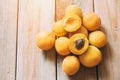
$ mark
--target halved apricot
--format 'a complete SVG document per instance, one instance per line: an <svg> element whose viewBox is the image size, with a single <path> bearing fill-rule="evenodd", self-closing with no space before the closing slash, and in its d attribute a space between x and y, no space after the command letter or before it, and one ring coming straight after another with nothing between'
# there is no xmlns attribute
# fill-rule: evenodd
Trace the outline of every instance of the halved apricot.
<svg viewBox="0 0 120 80"><path fill-rule="evenodd" d="M55 42L55 48L58 54L61 55L65 56L71 53L68 46L69 39L66 37L59 37L61 38L57 38L57 40Z"/></svg>
<svg viewBox="0 0 120 80"><path fill-rule="evenodd" d="M101 62L102 58L102 53L101 52L97 47L93 46L89 46L87 50L84 54L79 56L79 57L81 64L82 64L86 67L93 67L97 65Z"/></svg>
<svg viewBox="0 0 120 80"><path fill-rule="evenodd" d="M79 68L80 68L80 64L79 59L75 56L68 56L66 57L65 57L62 63L62 67L64 72L68 75L73 75L78 72Z"/></svg>
<svg viewBox="0 0 120 80"><path fill-rule="evenodd" d="M63 19L64 29L68 32L73 32L77 30L81 27L82 22L81 18L77 15L67 15L63 17Z"/></svg>
<svg viewBox="0 0 120 80"><path fill-rule="evenodd" d="M62 20L60 20L58 21L53 24L52 31L58 36L64 36L68 33L64 30L64 24L63 26Z"/></svg>
<svg viewBox="0 0 120 80"><path fill-rule="evenodd" d="M101 31L93 31L95 32L91 32L89 35L89 39L90 43L91 44L99 48L103 47L106 43L107 42L106 35Z"/></svg>
<svg viewBox="0 0 120 80"><path fill-rule="evenodd" d="M89 42L86 35L79 33L80 34L76 34L71 37L70 36L69 47L70 51L74 54L79 55L83 54L87 49L88 48Z"/></svg>
<svg viewBox="0 0 120 80"><path fill-rule="evenodd" d="M55 35L53 33L49 32L39 32L36 37L36 44L40 49L44 50L48 50L52 48L54 46L55 42Z"/></svg>
<svg viewBox="0 0 120 80"><path fill-rule="evenodd" d="M83 26L82 27L77 30L78 31L68 33L68 35L69 39L72 35L79 33L86 34L84 35L88 36L88 32L86 28Z"/></svg>
<svg viewBox="0 0 120 80"><path fill-rule="evenodd" d="M101 20L99 16L95 13L94 12L90 12L88 13L83 16L83 25L90 31L94 31L99 29L101 24Z"/></svg>
<svg viewBox="0 0 120 80"><path fill-rule="evenodd" d="M66 8L65 15L69 15L74 14L79 15L77 16L82 17L82 12L81 8L77 5L71 4L73 5L70 5Z"/></svg>

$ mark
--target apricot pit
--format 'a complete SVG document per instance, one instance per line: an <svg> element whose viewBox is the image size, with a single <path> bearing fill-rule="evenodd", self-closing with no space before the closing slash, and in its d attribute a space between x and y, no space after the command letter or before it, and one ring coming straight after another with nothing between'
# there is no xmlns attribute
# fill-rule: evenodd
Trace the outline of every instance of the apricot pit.
<svg viewBox="0 0 120 80"><path fill-rule="evenodd" d="M76 34L71 37L69 43L69 47L70 51L74 54L79 55L83 54L87 49L89 44L89 42L86 35L79 33L80 34Z"/></svg>

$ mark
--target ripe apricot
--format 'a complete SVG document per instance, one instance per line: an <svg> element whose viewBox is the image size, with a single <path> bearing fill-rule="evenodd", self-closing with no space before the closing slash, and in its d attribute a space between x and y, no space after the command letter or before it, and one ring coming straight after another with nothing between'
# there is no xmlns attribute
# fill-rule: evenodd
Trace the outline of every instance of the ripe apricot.
<svg viewBox="0 0 120 80"><path fill-rule="evenodd" d="M68 32L73 32L77 30L81 27L82 22L81 18L77 15L67 15L63 17L63 23L65 27L63 28Z"/></svg>
<svg viewBox="0 0 120 80"><path fill-rule="evenodd" d="M93 67L97 65L101 62L102 58L102 53L101 52L97 47L93 46L89 46L87 50L84 54L79 56L79 59L81 63L82 64L86 67Z"/></svg>
<svg viewBox="0 0 120 80"><path fill-rule="evenodd" d="M55 35L53 33L49 32L41 32L37 34L36 38L36 42L37 46L43 50L48 50L52 48L54 46L55 42Z"/></svg>
<svg viewBox="0 0 120 80"><path fill-rule="evenodd" d="M107 41L106 42L106 37L104 33L101 31L93 31L95 32L91 32L89 35L89 39L90 43L91 44L95 46L100 48L104 46L105 45Z"/></svg>
<svg viewBox="0 0 120 80"><path fill-rule="evenodd" d="M62 20L60 20L58 21L53 24L52 31L58 36L64 36L68 33L64 30L64 24L63 26Z"/></svg>
<svg viewBox="0 0 120 80"><path fill-rule="evenodd" d="M85 14L83 17L83 24L89 31L93 31L98 30L101 24L101 20L99 16L95 13L93 12L92 12Z"/></svg>
<svg viewBox="0 0 120 80"><path fill-rule="evenodd" d="M70 52L68 45L69 39L66 37L62 37L58 38L55 42L55 46L56 50L58 53L59 54L65 56L71 53Z"/></svg>
<svg viewBox="0 0 120 80"><path fill-rule="evenodd" d="M65 15L77 14L75 15L78 15L80 17L82 17L82 12L81 8L77 5L70 5L66 8Z"/></svg>
<svg viewBox="0 0 120 80"><path fill-rule="evenodd" d="M82 27L78 29L78 30L74 32L68 33L68 35L69 39L72 35L79 33L86 34L84 35L88 36L88 32L86 28L83 26Z"/></svg>
<svg viewBox="0 0 120 80"><path fill-rule="evenodd" d="M65 57L62 63L62 67L64 72L68 75L73 75L78 72L79 68L80 68L80 64L79 59L75 56L68 56L66 57Z"/></svg>
<svg viewBox="0 0 120 80"><path fill-rule="evenodd" d="M86 35L79 33L80 34L76 34L71 37L70 36L69 47L70 51L74 54L79 55L83 54L87 49L88 48L89 42Z"/></svg>

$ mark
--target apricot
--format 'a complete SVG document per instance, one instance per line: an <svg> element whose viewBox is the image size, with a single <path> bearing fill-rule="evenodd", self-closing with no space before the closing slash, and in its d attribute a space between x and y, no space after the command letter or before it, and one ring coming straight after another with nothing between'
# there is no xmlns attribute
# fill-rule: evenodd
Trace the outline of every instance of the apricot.
<svg viewBox="0 0 120 80"><path fill-rule="evenodd" d="M68 56L66 57L65 57L62 63L62 67L64 72L68 75L73 75L78 72L79 68L80 68L80 64L79 59L75 56Z"/></svg>
<svg viewBox="0 0 120 80"><path fill-rule="evenodd" d="M97 47L93 46L89 46L86 52L83 54L79 56L79 59L81 63L82 64L86 67L93 67L97 65L101 62L102 58L102 53L101 52Z"/></svg>
<svg viewBox="0 0 120 80"><path fill-rule="evenodd" d="M58 54L61 55L65 56L71 53L68 46L69 39L66 37L62 37L58 38L55 42L55 47Z"/></svg>
<svg viewBox="0 0 120 80"><path fill-rule="evenodd" d="M65 27L63 28L68 32L73 32L77 30L81 27L82 22L81 18L77 15L67 15L63 17L63 23Z"/></svg>
<svg viewBox="0 0 120 80"><path fill-rule="evenodd" d="M54 46L55 42L55 35L53 33L49 32L39 32L36 37L36 44L40 49L44 50L48 50L52 48Z"/></svg>
<svg viewBox="0 0 120 80"><path fill-rule="evenodd" d="M99 48L103 47L106 43L107 42L106 37L106 35L101 31L93 31L95 32L91 32L89 35L89 39L90 43L91 44Z"/></svg>
<svg viewBox="0 0 120 80"><path fill-rule="evenodd" d="M75 34L71 37L70 38L69 43L69 47L70 51L74 54L79 55L83 54L87 49L88 48L89 42L86 35L79 33L80 34Z"/></svg>
<svg viewBox="0 0 120 80"><path fill-rule="evenodd" d="M85 14L83 17L83 24L89 31L93 31L98 30L101 24L101 20L99 16L95 13L93 12L92 12Z"/></svg>
<svg viewBox="0 0 120 80"><path fill-rule="evenodd" d="M78 29L78 30L74 32L68 33L68 35L69 39L72 35L79 33L86 34L84 35L88 36L88 32L86 28L83 26L82 27Z"/></svg>
<svg viewBox="0 0 120 80"><path fill-rule="evenodd" d="M58 36L64 36L68 33L64 30L64 24L63 26L62 20L60 20L58 21L53 24L52 31Z"/></svg>
<svg viewBox="0 0 120 80"><path fill-rule="evenodd" d="M65 15L77 14L75 15L78 15L80 17L82 17L82 12L81 8L77 5L70 5L66 8Z"/></svg>

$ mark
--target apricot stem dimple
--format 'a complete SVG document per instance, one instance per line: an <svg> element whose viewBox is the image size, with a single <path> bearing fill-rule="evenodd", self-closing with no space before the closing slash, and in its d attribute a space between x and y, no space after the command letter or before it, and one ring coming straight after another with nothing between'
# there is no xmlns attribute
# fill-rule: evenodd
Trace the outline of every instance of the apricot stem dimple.
<svg viewBox="0 0 120 80"><path fill-rule="evenodd" d="M78 50L79 49L83 47L85 42L84 39L79 39L75 40L75 46Z"/></svg>

